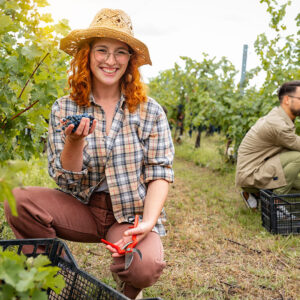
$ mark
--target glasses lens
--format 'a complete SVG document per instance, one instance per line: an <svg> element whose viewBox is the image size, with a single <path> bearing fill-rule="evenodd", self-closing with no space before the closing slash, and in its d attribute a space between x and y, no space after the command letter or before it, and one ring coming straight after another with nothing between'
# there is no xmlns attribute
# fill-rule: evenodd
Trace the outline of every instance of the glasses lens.
<svg viewBox="0 0 300 300"><path fill-rule="evenodd" d="M103 61L105 61L106 60L108 55L108 51L107 51L104 49L98 48L100 49L96 48L94 50L94 55L96 60L100 62Z"/></svg>
<svg viewBox="0 0 300 300"><path fill-rule="evenodd" d="M98 48L100 49L96 48L94 50L94 54L95 58L98 62L102 62L108 60L111 54L112 55L113 55L115 60L120 63L123 64L128 62L131 54L128 51L124 50L119 50L113 53L109 53L106 49Z"/></svg>
<svg viewBox="0 0 300 300"><path fill-rule="evenodd" d="M120 50L114 53L114 55L115 59L122 64L127 63L129 61L130 57L130 53L128 51L124 50Z"/></svg>

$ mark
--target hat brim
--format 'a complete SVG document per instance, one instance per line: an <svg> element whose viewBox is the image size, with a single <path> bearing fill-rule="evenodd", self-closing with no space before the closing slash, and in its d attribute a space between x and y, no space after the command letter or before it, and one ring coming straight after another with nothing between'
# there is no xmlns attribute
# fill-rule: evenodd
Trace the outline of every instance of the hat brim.
<svg viewBox="0 0 300 300"><path fill-rule="evenodd" d="M137 58L137 65L140 66L147 64L152 65L152 64L147 46L139 40L128 34L124 32L104 27L97 27L80 30L74 30L65 37L60 41L60 49L72 56L76 54L80 46L84 41L93 39L94 38L99 38L103 37L116 39L125 43L129 45L136 54Z"/></svg>

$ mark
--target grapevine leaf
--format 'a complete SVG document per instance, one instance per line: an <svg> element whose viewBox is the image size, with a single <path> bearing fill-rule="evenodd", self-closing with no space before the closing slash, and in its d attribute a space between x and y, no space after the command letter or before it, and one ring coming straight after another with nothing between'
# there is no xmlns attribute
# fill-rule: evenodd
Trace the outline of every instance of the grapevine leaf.
<svg viewBox="0 0 300 300"><path fill-rule="evenodd" d="M27 262L27 264L32 266L36 268L42 267L50 264L51 263L48 257L43 255L38 255L33 261L31 264L29 259Z"/></svg>
<svg viewBox="0 0 300 300"><path fill-rule="evenodd" d="M15 293L15 289L10 285L6 284L1 287L0 295L0 299L14 299Z"/></svg>
<svg viewBox="0 0 300 300"><path fill-rule="evenodd" d="M43 54L44 52L35 45L33 44L34 45L23 47L23 48L21 52L25 57L31 60L31 59L40 58Z"/></svg>
<svg viewBox="0 0 300 300"><path fill-rule="evenodd" d="M29 270L24 270L20 271L19 276L23 279L19 281L16 285L16 290L20 292L22 292L33 289L34 288L34 284L35 274L37 273L37 269L35 268L33 268Z"/></svg>
<svg viewBox="0 0 300 300"><path fill-rule="evenodd" d="M47 300L48 298L46 291L44 291L36 289L37 290L33 290L35 291L33 292L31 300Z"/></svg>
<svg viewBox="0 0 300 300"><path fill-rule="evenodd" d="M5 283L10 285L15 288L16 288L17 285L19 281L19 275L22 270L23 270L22 265L19 264L19 262L12 259L7 259L3 261L0 268L0 278L5 281Z"/></svg>

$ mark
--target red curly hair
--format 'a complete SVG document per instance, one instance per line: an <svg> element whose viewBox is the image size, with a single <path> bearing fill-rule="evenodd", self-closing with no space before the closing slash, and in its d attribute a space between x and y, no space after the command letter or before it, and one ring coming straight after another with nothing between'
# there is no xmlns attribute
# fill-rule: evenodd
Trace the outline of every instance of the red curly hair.
<svg viewBox="0 0 300 300"><path fill-rule="evenodd" d="M80 48L80 49L71 61L70 65L68 82L70 90L70 98L80 106L90 106L90 102L89 97L91 92L92 78L92 74L90 68L90 44L86 41ZM126 70L120 81L120 88L125 97L128 108L131 113L134 112L139 104L147 101L145 85L142 83L140 73L138 69L135 53L134 52L130 59Z"/></svg>

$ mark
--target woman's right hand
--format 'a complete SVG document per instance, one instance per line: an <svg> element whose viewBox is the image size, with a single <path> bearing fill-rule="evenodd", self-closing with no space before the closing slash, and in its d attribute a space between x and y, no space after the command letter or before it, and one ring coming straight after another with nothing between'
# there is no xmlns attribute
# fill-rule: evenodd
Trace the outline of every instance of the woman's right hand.
<svg viewBox="0 0 300 300"><path fill-rule="evenodd" d="M74 133L72 133L72 129L73 130L75 125L74 124L70 124L65 130L65 135L69 142L76 142L82 140L87 136L92 133L93 133L96 127L97 122L94 118L91 128L90 125L90 119L88 118L82 118L78 127Z"/></svg>
<svg viewBox="0 0 300 300"><path fill-rule="evenodd" d="M82 170L83 162L83 150L85 142L85 137L94 132L97 122L98 121L94 120L90 129L90 125L89 127L90 122L90 118L82 118L80 123L78 127L74 133L72 133L74 126L73 124L70 124L65 130L66 139L63 151L62 150L61 159L62 167L66 170L75 172L79 172Z"/></svg>

